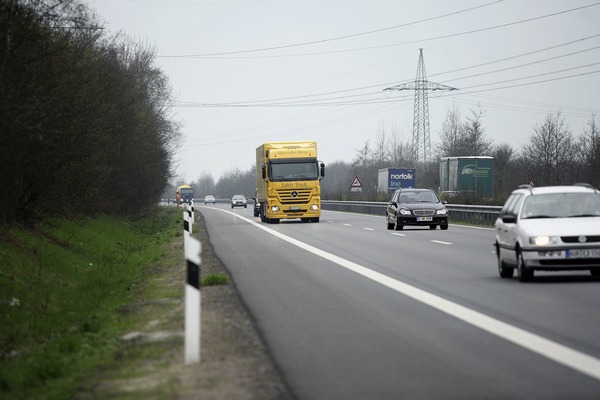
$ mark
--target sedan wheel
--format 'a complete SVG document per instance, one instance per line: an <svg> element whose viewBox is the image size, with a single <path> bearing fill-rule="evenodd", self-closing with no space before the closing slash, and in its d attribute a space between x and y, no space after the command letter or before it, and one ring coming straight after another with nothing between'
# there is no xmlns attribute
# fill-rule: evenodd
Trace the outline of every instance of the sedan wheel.
<svg viewBox="0 0 600 400"><path fill-rule="evenodd" d="M388 219L387 220L387 216L386 219L387 229L390 230L394 229L394 223L390 223Z"/></svg>
<svg viewBox="0 0 600 400"><path fill-rule="evenodd" d="M402 224L397 220L399 219L396 219L394 227L394 229L398 231L399 230L403 230L403 224Z"/></svg>
<svg viewBox="0 0 600 400"><path fill-rule="evenodd" d="M531 281L534 276L534 271L530 269L527 269L523 259L522 253L520 251L517 255L517 266L518 278L520 282L526 282Z"/></svg>

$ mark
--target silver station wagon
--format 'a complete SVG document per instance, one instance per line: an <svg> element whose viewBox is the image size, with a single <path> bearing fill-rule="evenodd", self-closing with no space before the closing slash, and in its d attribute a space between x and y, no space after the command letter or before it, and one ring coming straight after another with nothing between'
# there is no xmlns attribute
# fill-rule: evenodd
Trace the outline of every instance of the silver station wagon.
<svg viewBox="0 0 600 400"><path fill-rule="evenodd" d="M600 276L600 191L586 184L577 184L570 186L530 187L525 185L512 193L507 200L495 224L496 238L495 244L499 275L503 278L511 278L516 270L520 281L528 281L533 278L535 270L551 271L574 270L589 270L593 276Z"/></svg>

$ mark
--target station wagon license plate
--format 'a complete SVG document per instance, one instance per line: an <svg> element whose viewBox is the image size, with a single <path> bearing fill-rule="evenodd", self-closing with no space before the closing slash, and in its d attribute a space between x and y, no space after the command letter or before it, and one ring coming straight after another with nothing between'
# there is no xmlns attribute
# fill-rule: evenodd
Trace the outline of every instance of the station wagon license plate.
<svg viewBox="0 0 600 400"><path fill-rule="evenodd" d="M417 221L420 222L432 221L432 217L417 217Z"/></svg>
<svg viewBox="0 0 600 400"><path fill-rule="evenodd" d="M573 249L571 250L567 250L566 255L567 258L595 258L600 257L600 249Z"/></svg>

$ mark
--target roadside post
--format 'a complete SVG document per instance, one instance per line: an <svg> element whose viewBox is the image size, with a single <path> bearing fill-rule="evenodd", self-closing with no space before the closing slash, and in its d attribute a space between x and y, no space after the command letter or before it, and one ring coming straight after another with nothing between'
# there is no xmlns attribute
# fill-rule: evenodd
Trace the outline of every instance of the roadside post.
<svg viewBox="0 0 600 400"><path fill-rule="evenodd" d="M184 250L186 261L185 309L185 335L184 356L185 364L199 363L201 350L200 346L201 340L201 301L200 286L201 244L197 239L190 237L191 229L191 225L188 212L184 212Z"/></svg>

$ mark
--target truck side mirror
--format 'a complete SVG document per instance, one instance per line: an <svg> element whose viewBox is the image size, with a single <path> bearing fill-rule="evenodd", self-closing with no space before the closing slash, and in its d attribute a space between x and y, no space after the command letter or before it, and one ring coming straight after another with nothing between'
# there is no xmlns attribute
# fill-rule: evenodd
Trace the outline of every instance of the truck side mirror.
<svg viewBox="0 0 600 400"><path fill-rule="evenodd" d="M320 166L320 179L323 179L325 175L325 164L323 162L319 162Z"/></svg>
<svg viewBox="0 0 600 400"><path fill-rule="evenodd" d="M267 179L266 168L266 164L263 164L261 168L262 172L262 179L266 181Z"/></svg>

